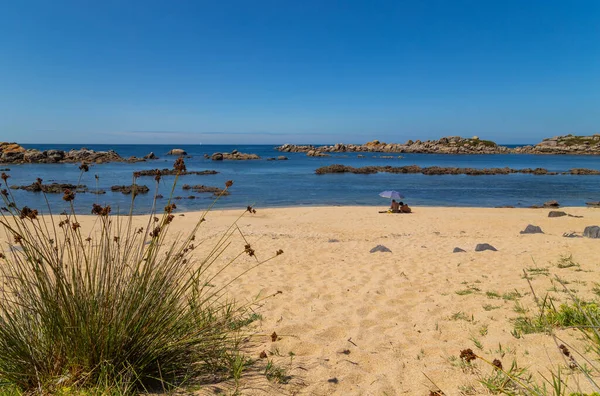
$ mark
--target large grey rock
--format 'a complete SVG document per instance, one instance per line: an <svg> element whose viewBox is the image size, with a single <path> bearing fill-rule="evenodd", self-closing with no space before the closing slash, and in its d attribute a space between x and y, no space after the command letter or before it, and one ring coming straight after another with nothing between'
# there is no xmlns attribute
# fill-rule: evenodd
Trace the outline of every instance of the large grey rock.
<svg viewBox="0 0 600 396"><path fill-rule="evenodd" d="M567 216L567 213L566 213L562 211L550 211L548 215L548 217L558 217Z"/></svg>
<svg viewBox="0 0 600 396"><path fill-rule="evenodd" d="M543 233L542 229L538 226L535 226L530 224L524 229L526 230L521 231L520 234L528 234Z"/></svg>
<svg viewBox="0 0 600 396"><path fill-rule="evenodd" d="M484 244L477 244L475 250L476 251L484 251L486 250L497 251L497 249L491 245L487 243L482 243Z"/></svg>
<svg viewBox="0 0 600 396"><path fill-rule="evenodd" d="M176 149L172 149L166 154L169 155L173 155L178 156L183 155L187 155L187 153L185 150L181 149L180 149L174 148Z"/></svg>
<svg viewBox="0 0 600 396"><path fill-rule="evenodd" d="M65 152L61 150L59 150L52 149L44 152L45 153L47 158L52 162L57 162L63 160L65 156Z"/></svg>
<svg viewBox="0 0 600 396"><path fill-rule="evenodd" d="M391 250L388 248L382 245L377 245L377 246L371 249L370 252L370 253L381 252L390 252L391 254Z"/></svg>
<svg viewBox="0 0 600 396"><path fill-rule="evenodd" d="M585 228L583 234L584 237L593 238L600 238L600 227L598 226L589 226Z"/></svg>
<svg viewBox="0 0 600 396"><path fill-rule="evenodd" d="M34 163L42 162L46 159L46 155L44 153L37 150L28 150L28 151L24 153L24 161Z"/></svg>

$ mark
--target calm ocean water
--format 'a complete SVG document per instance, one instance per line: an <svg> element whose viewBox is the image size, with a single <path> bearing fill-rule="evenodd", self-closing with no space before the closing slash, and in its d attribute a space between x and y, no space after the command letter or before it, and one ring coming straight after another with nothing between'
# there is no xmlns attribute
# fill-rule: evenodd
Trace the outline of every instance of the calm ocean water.
<svg viewBox="0 0 600 396"><path fill-rule="evenodd" d="M418 174L377 174L369 175L339 174L315 175L314 170L324 165L341 164L358 167L370 165L402 166L406 165L485 168L494 167L529 168L541 167L553 171L566 171L572 168L600 169L600 157L588 156L504 155L456 155L410 154L394 155L393 159L380 157L391 155L386 153L366 153L364 158L358 158L356 153L334 154L330 157L308 157L302 153L279 153L270 145L85 145L88 149L101 150L113 149L123 156L143 156L152 151L159 156L158 160L132 164L118 163L93 165L80 183L106 190L104 195L81 193L77 195L76 206L78 213L88 213L93 202L112 205L113 211L129 209L132 197L109 191L112 185L131 184L133 171L160 168L170 168L175 158L164 155L170 149L176 147L185 149L192 158L185 159L188 170L217 170L219 174L202 176L185 176L180 179L174 195L186 197L192 194L197 198L174 201L181 210L199 210L207 208L213 200L210 194L195 194L181 189L182 184L200 184L222 187L227 180L235 181L229 196L223 198L217 203L218 208L242 208L246 206L269 207L339 205L378 205L385 208L389 203L377 194L384 190L397 190L406 196L405 201L413 206L466 206L489 207L508 205L525 207L555 198L561 205L584 206L586 201L600 201L600 176L573 176L569 175L541 176L516 174L484 176L451 175L429 176ZM9 185L29 184L40 176L45 182L76 183L79 176L78 164L24 164L1 166L10 168ZM212 161L202 156L216 152L229 152L234 149L246 153L255 153L261 156L261 161ZM45 204L42 194L16 190L12 190L20 204L44 210ZM135 213L149 212L153 193L136 197ZM59 194L49 194L52 210L59 212L68 207ZM28 144L26 148L70 150L84 145L42 145ZM168 198L174 177L164 177L158 188L159 193ZM154 179L146 176L138 181L154 190ZM288 157L289 161L267 161L267 157L276 157L282 154Z"/></svg>

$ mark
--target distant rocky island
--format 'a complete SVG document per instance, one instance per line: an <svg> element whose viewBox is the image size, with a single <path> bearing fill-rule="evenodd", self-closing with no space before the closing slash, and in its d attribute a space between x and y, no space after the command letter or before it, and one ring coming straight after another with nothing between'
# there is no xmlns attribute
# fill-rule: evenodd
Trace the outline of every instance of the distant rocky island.
<svg viewBox="0 0 600 396"><path fill-rule="evenodd" d="M0 162L16 164L23 163L79 163L83 162L91 164L93 163L124 162L139 162L158 158L152 152L141 158L133 156L126 158L122 157L113 150L103 151L90 150L86 148L82 148L77 150L73 149L68 151L53 149L41 151L36 149L26 149L16 143L0 142Z"/></svg>
<svg viewBox="0 0 600 396"><path fill-rule="evenodd" d="M592 136L579 136L569 135L547 138L538 144L511 148L499 145L493 141L480 139L479 137L465 138L458 136L444 137L438 140L415 141L409 140L404 143L386 143L376 140L360 145L339 143L331 146L298 145L286 144L276 147L276 150L283 152L304 152L309 156L327 156L331 153L348 152L371 152L404 153L458 154L551 154L558 155L562 154L583 155L600 155L600 133Z"/></svg>

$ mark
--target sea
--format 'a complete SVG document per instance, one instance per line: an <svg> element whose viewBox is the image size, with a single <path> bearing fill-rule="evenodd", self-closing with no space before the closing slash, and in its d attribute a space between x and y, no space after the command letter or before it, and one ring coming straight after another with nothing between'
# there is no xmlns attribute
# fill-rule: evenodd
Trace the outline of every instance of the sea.
<svg viewBox="0 0 600 396"><path fill-rule="evenodd" d="M125 213L132 209L132 196L110 191L112 185L131 185L134 172L139 170L171 168L176 157L165 155L172 148L183 148L189 155L184 159L188 170L214 170L219 173L212 175L188 175L180 177L172 193L175 176L165 176L157 186L153 177L140 177L137 183L150 187L150 193L138 195L133 202L133 212L138 214L152 211L154 193L164 195L157 205L160 209L172 198L180 212L204 210L214 204L214 208L244 208L249 205L257 208L308 206L379 206L383 209L389 207L389 200L378 196L383 190L399 191L405 197L403 201L413 207L426 206L494 207L503 206L528 207L556 199L562 206L583 206L590 201L600 201L600 176L550 175L517 174L476 176L463 175L379 174L314 174L317 168L328 165L340 164L358 167L374 165L379 166L403 166L407 165L484 168L500 167L521 168L545 168L551 171L562 172L574 168L586 168L600 170L600 156L504 154L490 155L411 154L389 153L334 153L329 157L309 157L304 153L283 153L275 150L275 145L71 145L24 144L25 148L70 150L83 147L99 151L114 150L123 157L135 156L142 157L152 151L160 158L146 162L94 164L87 173L81 174L78 164L12 164L0 165L9 176L8 185L32 184L39 176L46 183L80 183L92 190L105 190L107 194L78 193L74 202L76 213L90 213L92 204L111 205L113 212ZM70 209L60 194L44 194L19 190L11 190L18 205L56 213ZM223 187L228 179L234 182L229 195L222 197L215 203L213 194L181 189L184 184ZM229 152L233 150L260 155L261 160L229 161L213 161L204 157L217 152ZM267 161L283 154L288 160Z"/></svg>

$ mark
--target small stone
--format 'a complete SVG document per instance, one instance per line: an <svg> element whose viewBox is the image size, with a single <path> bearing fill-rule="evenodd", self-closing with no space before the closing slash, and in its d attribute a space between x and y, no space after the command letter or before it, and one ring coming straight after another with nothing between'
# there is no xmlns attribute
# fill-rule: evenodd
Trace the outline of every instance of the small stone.
<svg viewBox="0 0 600 396"><path fill-rule="evenodd" d="M391 254L391 250L388 248L382 245L377 245L377 246L371 249L370 252L370 253L381 252L390 252Z"/></svg>
<svg viewBox="0 0 600 396"><path fill-rule="evenodd" d="M567 216L567 213L562 211L550 211L548 215L548 217L558 217Z"/></svg>
<svg viewBox="0 0 600 396"><path fill-rule="evenodd" d="M497 249L491 245L487 243L482 243L484 244L477 244L475 250L476 251L484 251L486 250L497 251Z"/></svg>
<svg viewBox="0 0 600 396"><path fill-rule="evenodd" d="M587 226L589 227L585 227L583 234L584 237L593 238L600 238L600 227L598 226Z"/></svg>
<svg viewBox="0 0 600 396"><path fill-rule="evenodd" d="M528 234L543 233L542 229L538 226L535 226L530 224L524 229L526 230L521 231L520 234Z"/></svg>
<svg viewBox="0 0 600 396"><path fill-rule="evenodd" d="M458 247L455 247L453 251L453 253L466 252L465 250Z"/></svg>

